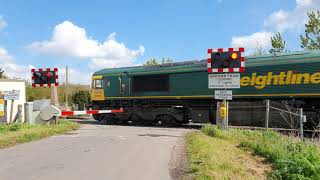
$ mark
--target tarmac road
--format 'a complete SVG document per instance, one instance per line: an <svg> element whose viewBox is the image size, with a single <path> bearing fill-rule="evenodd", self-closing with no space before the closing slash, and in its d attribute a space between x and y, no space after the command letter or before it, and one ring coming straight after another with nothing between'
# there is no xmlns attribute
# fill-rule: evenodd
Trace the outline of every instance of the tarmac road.
<svg viewBox="0 0 320 180"><path fill-rule="evenodd" d="M191 129L175 128L143 127L127 126L117 126L88 124L84 124L79 130L71 132L65 135L55 136L38 141L19 145L9 148L0 150L0 179L3 180L85 180L135 180L163 180L175 178L179 177L179 174L172 175L172 171L180 160L173 154L181 154L173 151L182 144L184 134Z"/></svg>

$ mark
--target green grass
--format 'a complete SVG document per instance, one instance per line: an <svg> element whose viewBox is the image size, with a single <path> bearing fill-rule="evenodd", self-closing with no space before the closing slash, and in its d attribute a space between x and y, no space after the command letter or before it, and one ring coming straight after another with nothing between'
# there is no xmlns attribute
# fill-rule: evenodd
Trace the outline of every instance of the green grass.
<svg viewBox="0 0 320 180"><path fill-rule="evenodd" d="M201 132L194 132L188 134L186 138L187 144L187 154L189 163L190 173L193 179L264 179L266 174L264 170L270 170L271 168L266 164L249 153L237 147L238 143L224 139L213 137L208 136Z"/></svg>
<svg viewBox="0 0 320 180"><path fill-rule="evenodd" d="M302 141L298 139L285 136L273 131L257 131L248 130L232 129L225 131L220 130L217 126L207 125L203 127L202 131L209 136L232 141L237 141L242 148L253 152L258 155L266 158L273 166L274 170L270 173L269 178L276 179L320 179L320 148L316 145L310 142Z"/></svg>
<svg viewBox="0 0 320 180"><path fill-rule="evenodd" d="M41 125L19 124L4 124L0 125L0 148L3 148L26 142L38 140L46 137L58 134L62 134L68 131L73 130L79 128L79 124L73 122L61 120L58 124L54 125Z"/></svg>

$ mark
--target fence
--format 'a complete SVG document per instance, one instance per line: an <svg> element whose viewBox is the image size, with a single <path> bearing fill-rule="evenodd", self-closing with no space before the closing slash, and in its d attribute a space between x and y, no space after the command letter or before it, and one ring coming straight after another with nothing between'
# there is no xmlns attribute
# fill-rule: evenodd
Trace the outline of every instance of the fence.
<svg viewBox="0 0 320 180"><path fill-rule="evenodd" d="M299 133L303 139L304 126L307 121L307 116L304 114L303 109L298 107L297 103L291 100L285 101L274 101L266 100L264 101L250 101L246 102L242 101L233 101L229 102L229 113L228 120L229 125L233 126L252 127L265 128L269 128L281 130L288 130L292 132ZM318 118L314 118L317 113L313 113L308 112L309 115L308 120L310 120L307 127L316 127L319 123Z"/></svg>

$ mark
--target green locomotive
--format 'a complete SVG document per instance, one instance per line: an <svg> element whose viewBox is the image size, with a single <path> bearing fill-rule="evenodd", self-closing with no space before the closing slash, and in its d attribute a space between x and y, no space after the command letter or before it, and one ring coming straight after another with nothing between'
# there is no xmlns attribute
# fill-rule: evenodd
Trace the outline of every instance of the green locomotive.
<svg viewBox="0 0 320 180"><path fill-rule="evenodd" d="M120 122L125 123L129 121L136 123L154 123L160 121L165 124L180 123L187 123L191 120L194 122L215 122L216 101L214 98L214 89L208 89L208 83L207 60L201 60L199 61L190 61L165 64L154 66L140 66L119 68L103 69L94 73L92 79L92 105L93 109L124 108L125 113L117 114L98 115L94 117L97 121ZM320 99L320 51L305 51L283 54L276 56L252 56L246 58L246 65L245 72L241 74L240 89L233 89L233 97L234 101L250 101L266 99L280 100L287 99L296 99L301 102L300 107L311 109L319 115Z"/></svg>

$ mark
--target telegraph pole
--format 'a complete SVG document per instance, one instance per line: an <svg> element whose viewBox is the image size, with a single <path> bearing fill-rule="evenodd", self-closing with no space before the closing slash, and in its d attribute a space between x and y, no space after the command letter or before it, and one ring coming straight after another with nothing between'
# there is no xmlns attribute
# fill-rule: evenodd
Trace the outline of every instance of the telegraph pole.
<svg viewBox="0 0 320 180"><path fill-rule="evenodd" d="M65 75L66 76L65 79L65 102L67 108L68 105L68 66L66 66Z"/></svg>

